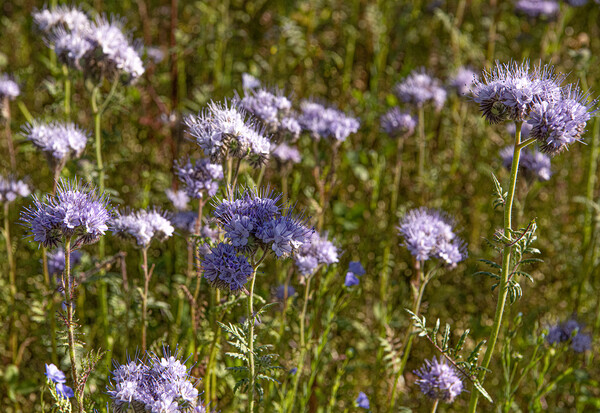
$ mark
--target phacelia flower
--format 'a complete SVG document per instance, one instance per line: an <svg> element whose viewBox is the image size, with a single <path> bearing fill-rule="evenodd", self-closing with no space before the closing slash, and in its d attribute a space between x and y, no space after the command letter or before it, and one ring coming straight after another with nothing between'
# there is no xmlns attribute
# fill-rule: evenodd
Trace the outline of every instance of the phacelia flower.
<svg viewBox="0 0 600 413"><path fill-rule="evenodd" d="M82 245L95 243L108 229L108 223L112 216L112 210L110 206L108 197L104 194L98 194L95 188L87 184L61 179L58 185L56 195L47 195L42 201L34 195L34 204L22 212L22 222L31 229L35 241L46 247L54 247L65 237L73 239L72 247L76 248Z"/></svg>
<svg viewBox="0 0 600 413"><path fill-rule="evenodd" d="M281 142L272 152L272 156L280 162L284 164L287 163L295 164L300 163L302 158L299 150L295 147L288 145L284 142Z"/></svg>
<svg viewBox="0 0 600 413"><path fill-rule="evenodd" d="M223 167L219 164L212 164L208 158L202 158L192 163L189 159L176 162L174 167L175 173L183 184L184 183L187 195L191 198L200 199L206 197L213 197L219 189L219 181L223 179Z"/></svg>
<svg viewBox="0 0 600 413"><path fill-rule="evenodd" d="M458 94L463 96L469 94L471 87L475 80L476 76L475 72L468 68L464 67L460 67L457 72L455 76L450 80L450 86L456 90Z"/></svg>
<svg viewBox="0 0 600 413"><path fill-rule="evenodd" d="M232 292L238 292L242 290L247 281L252 277L253 269L244 255L238 254L235 248L230 244L219 243L216 247L212 248L210 253L204 256L201 265L204 276L211 285L218 288L228 290Z"/></svg>
<svg viewBox="0 0 600 413"><path fill-rule="evenodd" d="M66 261L64 249L56 249L56 250L48 252L47 259L48 271L50 275L57 276L61 275L65 268ZM71 266L72 267L78 264L81 260L82 255L80 251L76 250L71 252L70 256Z"/></svg>
<svg viewBox="0 0 600 413"><path fill-rule="evenodd" d="M370 408L370 404L369 400L367 396L364 392L359 392L359 394L356 400L356 404L359 408L368 409Z"/></svg>
<svg viewBox="0 0 600 413"><path fill-rule="evenodd" d="M89 136L87 132L81 129L73 123L64 123L55 121L47 123L36 121L24 127L24 133L27 139L31 141L36 148L43 152L52 167L61 167L68 159L80 157L85 149Z"/></svg>
<svg viewBox="0 0 600 413"><path fill-rule="evenodd" d="M171 202L176 210L181 211L186 210L190 201L190 197L188 195L186 191L181 190L177 190L167 189L165 192L167 197Z"/></svg>
<svg viewBox="0 0 600 413"><path fill-rule="evenodd" d="M551 66L539 66L531 69L527 60L520 64L513 62L506 64L496 63L494 68L488 72L484 72L482 77L475 80L471 89L474 101L478 104L483 115L490 123L498 123L508 119L520 122L528 119L535 104L548 104L559 100L563 94L561 86L564 76L556 76Z"/></svg>
<svg viewBox="0 0 600 413"><path fill-rule="evenodd" d="M567 321L551 327L546 338L549 344L562 343L571 340L571 349L576 352L580 353L589 350L591 347L591 336L587 335L582 332L583 326L573 319Z"/></svg>
<svg viewBox="0 0 600 413"><path fill-rule="evenodd" d="M303 217L293 215L293 207L281 204L281 195L268 190L247 189L238 192L236 196L229 199L225 199L215 204L214 216L223 228L225 232L225 236L237 250L243 252L256 251L259 246L265 249L271 249L277 257L286 257L296 253L301 246L308 242L312 230L307 226L306 221Z"/></svg>
<svg viewBox="0 0 600 413"><path fill-rule="evenodd" d="M466 258L466 248L464 243L454 233L453 223L446 215L435 210L422 207L418 209L414 209L408 212L400 222L399 231L400 235L404 238L404 244L417 261L426 261L432 258L438 259L448 266L452 267Z"/></svg>
<svg viewBox="0 0 600 413"><path fill-rule="evenodd" d="M540 181L546 181L550 179L552 174L551 167L551 159L546 155L535 150L531 151L525 149L521 151L519 166L520 172L530 181L537 179ZM510 169L512 164L513 154L513 147L508 147L499 152L505 168Z"/></svg>
<svg viewBox="0 0 600 413"><path fill-rule="evenodd" d="M332 137L338 142L342 142L346 140L349 135L358 131L360 124L358 119L347 115L337 109L314 102L305 100L301 102L301 112L298 116L298 121L302 128L311 133L312 137L317 140Z"/></svg>
<svg viewBox="0 0 600 413"><path fill-rule="evenodd" d="M144 360L130 361L126 364L120 365L116 363L112 372L113 376L107 392L112 400L114 411L126 411L130 408L137 411L177 413L175 412L207 412L206 407L200 399L198 390L195 385L196 379L190 375L184 361L180 360L177 352L171 355L168 349L163 349L163 358L153 353L148 352Z"/></svg>
<svg viewBox="0 0 600 413"><path fill-rule="evenodd" d="M463 383L459 375L455 368L447 363L445 359L440 363L435 357L431 361L427 359L421 369L413 372L420 378L415 382L420 385L421 392L433 400L438 400L449 403L452 403L457 396L463 391Z"/></svg>
<svg viewBox="0 0 600 413"><path fill-rule="evenodd" d="M20 95L20 88L18 84L11 78L5 74L0 74L0 101L6 98L9 100L13 100Z"/></svg>
<svg viewBox="0 0 600 413"><path fill-rule="evenodd" d="M518 0L515 5L515 10L520 13L527 15L528 17L535 18L542 17L550 19L556 17L560 9L558 1L554 0Z"/></svg>
<svg viewBox="0 0 600 413"><path fill-rule="evenodd" d="M295 295L296 291L294 287L288 285L287 288L287 292L286 290L286 286L284 285L280 285L276 288L275 293L275 297L280 300L284 300L286 297L289 298Z"/></svg>
<svg viewBox="0 0 600 413"><path fill-rule="evenodd" d="M50 9L46 8L33 12L33 19L38 29L44 32L48 32L58 27L64 27L71 31L82 31L90 27L90 21L85 13L78 8L65 6L61 5Z"/></svg>
<svg viewBox="0 0 600 413"><path fill-rule="evenodd" d="M113 233L126 239L134 239L140 247L144 248L148 247L151 241L155 239L162 242L173 235L174 228L170 221L164 215L159 209L154 209L150 210L145 210L131 211L124 214L119 214L111 223Z"/></svg>
<svg viewBox="0 0 600 413"><path fill-rule="evenodd" d="M537 102L531 110L531 117L528 122L531 126L530 136L538 139L542 151L551 155L555 155L568 148L570 144L580 140L588 121L597 114L596 101L590 102L587 94L583 94L577 87L568 87L563 90L559 99Z"/></svg>
<svg viewBox="0 0 600 413"><path fill-rule="evenodd" d="M25 197L29 196L31 192L29 187L26 183L21 180L18 180L11 177L6 178L0 175L0 203L9 203L14 201L20 197Z"/></svg>
<svg viewBox="0 0 600 413"><path fill-rule="evenodd" d="M255 77L250 74L246 73L242 73L242 86L244 90L253 90L261 87L261 82Z"/></svg>
<svg viewBox="0 0 600 413"><path fill-rule="evenodd" d="M408 137L413 133L417 125L417 121L414 116L407 112L404 112L397 107L393 107L381 116L380 123L381 127L386 133L392 137Z"/></svg>
<svg viewBox="0 0 600 413"><path fill-rule="evenodd" d="M289 116L292 106L291 102L279 89L273 92L261 88L246 91L246 95L240 100L240 106L259 120L264 126L269 134L271 134L271 140L277 142L289 132L292 140L298 139L300 131L300 126L294 118Z"/></svg>
<svg viewBox="0 0 600 413"><path fill-rule="evenodd" d="M59 26L58 28L54 29L47 39L48 46L53 48L60 62L65 64L71 68L78 70L83 70L82 64L82 60L93 47L92 42L83 33L76 31L69 31Z"/></svg>
<svg viewBox="0 0 600 413"><path fill-rule="evenodd" d="M302 246L296 255L295 260L295 264L301 275L306 276L310 275L316 271L317 267L321 264L328 266L338 262L339 260L339 252L337 247L332 242L327 239L327 235L326 233L321 236L315 232L310 237L309 242Z"/></svg>
<svg viewBox="0 0 600 413"><path fill-rule="evenodd" d="M421 69L413 71L401 82L396 85L393 90L396 96L403 102L420 107L428 103L433 103L436 109L440 110L445 102L447 94L445 90L441 85L440 81L426 73L424 69Z"/></svg>
<svg viewBox="0 0 600 413"><path fill-rule="evenodd" d="M270 140L265 136L264 131L253 117L248 116L245 110L240 106L239 101L227 101L223 103L211 102L206 110L197 116L188 116L185 121L188 128L188 133L193 137L204 152L215 163L220 163L229 155L241 159L247 159L253 167L259 167L265 164L268 159L271 148Z"/></svg>

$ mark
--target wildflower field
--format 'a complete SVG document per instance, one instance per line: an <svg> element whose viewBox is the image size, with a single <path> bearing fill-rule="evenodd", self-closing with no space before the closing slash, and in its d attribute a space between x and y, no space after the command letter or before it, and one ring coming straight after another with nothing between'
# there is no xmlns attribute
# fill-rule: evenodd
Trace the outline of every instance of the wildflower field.
<svg viewBox="0 0 600 413"><path fill-rule="evenodd" d="M507 412L600 412L599 334L600 330L600 186L597 178L600 149L600 1L592 0L323 1L319 0L140 0L75 2L5 0L0 3L0 407L1 412Z"/></svg>

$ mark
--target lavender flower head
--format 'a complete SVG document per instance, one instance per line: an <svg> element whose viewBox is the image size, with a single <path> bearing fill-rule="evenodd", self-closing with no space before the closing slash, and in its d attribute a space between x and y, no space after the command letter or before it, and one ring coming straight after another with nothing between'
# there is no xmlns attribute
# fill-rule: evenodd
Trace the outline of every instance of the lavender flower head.
<svg viewBox="0 0 600 413"><path fill-rule="evenodd" d="M314 273L319 265L322 264L326 266L339 262L339 250L332 242L327 239L327 232L321 236L316 232L311 235L308 243L301 247L295 258L295 265L301 275L308 276Z"/></svg>
<svg viewBox="0 0 600 413"><path fill-rule="evenodd" d="M57 249L53 251L47 253L47 261L49 275L58 276L62 274L65 268L66 259L65 258L65 253L63 249ZM70 257L71 267L80 263L82 255L80 251L76 250L71 252Z"/></svg>
<svg viewBox="0 0 600 413"><path fill-rule="evenodd" d="M552 177L551 164L551 159L546 155L535 150L530 151L524 148L521 152L519 164L519 171L525 176L528 181L532 181L536 179L540 181L547 181ZM513 147L506 147L499 153L505 168L510 169L512 164L513 156Z"/></svg>
<svg viewBox="0 0 600 413"><path fill-rule="evenodd" d="M5 178L5 177L0 175L0 203L9 203L14 201L20 197L25 197L29 196L31 192L29 187L26 183L21 180L18 180L12 177Z"/></svg>
<svg viewBox="0 0 600 413"><path fill-rule="evenodd" d="M457 72L455 76L450 80L450 86L456 90L459 95L463 96L469 94L471 87L475 80L476 76L475 72L468 68L464 67L460 67Z"/></svg>
<svg viewBox="0 0 600 413"><path fill-rule="evenodd" d="M82 31L90 27L90 21L85 13L78 8L61 5L50 9L45 8L40 11L35 11L33 14L33 20L38 29L44 32L48 32L57 27L64 27L71 31Z"/></svg>
<svg viewBox="0 0 600 413"><path fill-rule="evenodd" d="M81 129L73 123L63 123L55 121L46 123L35 121L25 126L24 131L26 138L32 142L34 146L44 153L52 167L61 167L68 159L80 157L85 149L89 136L87 132Z"/></svg>
<svg viewBox="0 0 600 413"><path fill-rule="evenodd" d="M420 378L415 382L420 385L421 392L433 400L438 400L449 403L452 403L457 396L463 391L463 383L458 373L454 367L448 364L445 359L440 363L435 357L431 361L427 359L421 369L413 372Z"/></svg>
<svg viewBox="0 0 600 413"><path fill-rule="evenodd" d="M404 112L397 107L393 107L381 116L380 123L381 127L386 133L392 137L407 137L412 135L417 125L417 120L409 112Z"/></svg>
<svg viewBox="0 0 600 413"><path fill-rule="evenodd" d="M242 290L247 281L253 276L253 269L244 255L238 253L232 245L219 243L216 247L212 248L209 254L205 255L202 261L201 266L205 277L210 284L216 288L223 289L236 293Z"/></svg>
<svg viewBox="0 0 600 413"><path fill-rule="evenodd" d="M360 262L361 261L350 261L348 271L351 272L357 276L361 276L366 274L366 272L363 266Z"/></svg>
<svg viewBox="0 0 600 413"><path fill-rule="evenodd" d="M45 374L49 383L53 383L55 385L56 391L59 397L63 398L67 398L74 397L74 393L72 389L65 385L66 381L66 377L64 373L60 370L53 364L45 364L46 370Z"/></svg>
<svg viewBox="0 0 600 413"><path fill-rule="evenodd" d="M567 149L569 145L580 140L587 123L592 117L597 115L597 101L590 101L589 95L582 92L576 87L565 87L558 99L536 102L531 111L531 117L528 122L531 126L530 136L538 139L542 151L551 155L555 155Z"/></svg>
<svg viewBox="0 0 600 413"><path fill-rule="evenodd" d="M259 247L265 250L272 250L277 257L285 257L295 254L309 239L312 232L302 215L298 216L294 215L292 206L281 204L282 195L267 189L262 190L254 189L248 189L238 192L235 196L224 199L215 204L214 216L225 231L225 236L239 252L255 252Z"/></svg>
<svg viewBox="0 0 600 413"><path fill-rule="evenodd" d="M18 84L11 78L5 74L0 74L0 100L8 99L9 100L13 100L20 95L20 88ZM0 101L0 105L2 104Z"/></svg>
<svg viewBox="0 0 600 413"><path fill-rule="evenodd" d="M288 285L287 288L287 293L286 290L286 286L284 285L280 285L276 288L275 293L275 297L280 300L284 300L286 297L289 298L295 295L296 291L294 287Z"/></svg>
<svg viewBox="0 0 600 413"><path fill-rule="evenodd" d="M58 184L56 195L48 195L42 200L34 196L34 204L22 212L22 222L32 230L35 241L46 247L55 247L64 237L73 239L72 248L76 249L83 245L95 243L108 229L108 223L113 214L108 197L104 194L99 194L94 187L77 181L73 182L62 178Z"/></svg>
<svg viewBox="0 0 600 413"><path fill-rule="evenodd" d="M272 156L280 162L284 164L287 163L296 164L301 162L302 158L299 150L295 147L282 142L272 151Z"/></svg>
<svg viewBox="0 0 600 413"><path fill-rule="evenodd" d="M190 198L201 199L205 197L213 197L219 189L219 181L223 179L223 169L221 165L211 163L208 158L202 158L193 163L188 159L184 161L176 161L174 167L176 175L185 186L186 193Z"/></svg>
<svg viewBox="0 0 600 413"><path fill-rule="evenodd" d="M571 340L571 349L577 353L581 353L591 349L591 344L592 340L590 335L582 333L583 326L573 319L567 321L551 327L546 338L549 344L562 343Z"/></svg>
<svg viewBox="0 0 600 413"><path fill-rule="evenodd" d="M298 117L298 122L303 129L311 133L312 137L317 140L332 137L338 142L344 142L350 134L357 132L361 124L358 119L347 115L337 109L330 107L326 107L321 104L306 100L301 102L301 112Z"/></svg>
<svg viewBox="0 0 600 413"><path fill-rule="evenodd" d="M195 235L196 229L197 211L182 211L174 215L171 220L172 223L175 228L180 231L187 237L191 235ZM219 235L217 230L213 229L208 225L204 224L200 226L196 244L198 253L200 256L204 256L210 252L210 245L218 242Z"/></svg>
<svg viewBox="0 0 600 413"><path fill-rule="evenodd" d="M551 66L538 66L531 69L527 60L520 64L513 62L506 64L496 62L495 67L490 71L484 71L482 77L475 80L471 89L474 101L478 104L484 117L492 124L501 122L508 119L519 122L527 120L534 105L558 101L563 94L561 86L564 76L555 74Z"/></svg>
<svg viewBox="0 0 600 413"><path fill-rule="evenodd" d="M422 207L418 209L414 209L408 212L400 222L399 231L400 235L404 238L404 244L417 261L426 261L430 259L435 258L452 268L467 257L466 247L463 241L455 235L452 221L444 214L436 210Z"/></svg>
<svg viewBox="0 0 600 413"><path fill-rule="evenodd" d="M190 198L186 191L181 190L177 190L167 189L165 192L167 197L171 202L176 210L181 211L185 211L188 207L188 203L190 202Z"/></svg>
<svg viewBox="0 0 600 413"><path fill-rule="evenodd" d="M265 126L267 132L272 134L272 140L279 141L287 132L292 135L292 140L297 139L301 130L300 126L296 120L290 116L292 105L291 101L279 90L271 92L266 89L261 88L259 89L247 90L245 95L240 102L241 107L254 116Z"/></svg>
<svg viewBox="0 0 600 413"><path fill-rule="evenodd" d="M551 19L557 16L559 12L560 7L558 1L554 0L518 0L515 5L515 10L519 13L527 15L528 17L535 18L541 17Z"/></svg>
<svg viewBox="0 0 600 413"><path fill-rule="evenodd" d="M436 109L440 110L445 102L447 94L441 85L440 81L426 73L424 68L412 71L402 82L397 84L393 90L395 95L402 101L406 103L421 107L430 102L433 103Z"/></svg>
<svg viewBox="0 0 600 413"><path fill-rule="evenodd" d="M352 272L349 271L346 273L344 285L347 287L351 287L354 286L359 285L360 281L358 277Z"/></svg>
<svg viewBox="0 0 600 413"><path fill-rule="evenodd" d="M195 384L197 380L190 375L184 361L179 360L178 353L170 354L169 349L163 349L164 356L160 357L153 353L148 352L144 360L130 361L126 364L120 365L116 363L112 372L113 376L107 392L112 400L114 411L128 411L129 407L136 411L159 412L205 412L205 406L202 402Z"/></svg>
<svg viewBox="0 0 600 413"><path fill-rule="evenodd" d="M236 100L226 101L222 103L211 102L206 110L197 116L189 116L184 120L189 133L213 163L220 163L229 155L241 159L247 159L253 167L259 167L265 164L268 159L271 147L270 142L255 119L249 116Z"/></svg>
<svg viewBox="0 0 600 413"><path fill-rule="evenodd" d="M131 239L136 241L137 245L143 248L147 248L153 239L155 239L161 242L171 237L174 231L174 227L159 209L154 209L150 210L146 210L130 211L124 214L118 213L116 218L111 223L113 233L126 239Z"/></svg>
<svg viewBox="0 0 600 413"><path fill-rule="evenodd" d="M242 73L242 86L245 91L248 90L253 90L261 87L261 84L259 80L255 77L250 74L246 73Z"/></svg>
<svg viewBox="0 0 600 413"><path fill-rule="evenodd" d="M80 31L69 31L62 27L58 27L48 36L46 41L49 47L52 47L60 62L65 64L69 67L78 70L83 70L82 60L93 47L91 40Z"/></svg>
<svg viewBox="0 0 600 413"><path fill-rule="evenodd" d="M367 396L364 392L359 392L359 394L356 400L356 404L359 408L368 409L370 408L370 405L369 400Z"/></svg>

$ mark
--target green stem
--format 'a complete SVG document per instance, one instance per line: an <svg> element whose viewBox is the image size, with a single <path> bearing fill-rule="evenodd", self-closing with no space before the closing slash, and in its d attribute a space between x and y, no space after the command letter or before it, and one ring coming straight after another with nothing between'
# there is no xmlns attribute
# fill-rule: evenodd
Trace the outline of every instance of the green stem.
<svg viewBox="0 0 600 413"><path fill-rule="evenodd" d="M436 399L434 402L433 407L432 405L431 413L435 413L437 410L438 405L439 403L439 399Z"/></svg>
<svg viewBox="0 0 600 413"><path fill-rule="evenodd" d="M16 285L15 268L10 232L9 208L10 202L4 202L4 234L8 260L9 272L10 300L11 312L12 312L10 320L10 346L13 363L16 362L18 349L17 342L18 341L17 332L15 326L15 322L18 316L15 306L16 300L16 293L17 289Z"/></svg>
<svg viewBox="0 0 600 413"><path fill-rule="evenodd" d="M241 162L242 161L241 158L238 158L236 162L235 170L233 179L233 183L231 187L231 191L232 195L233 196L237 183L239 173Z"/></svg>
<svg viewBox="0 0 600 413"><path fill-rule="evenodd" d="M390 413L392 411L396 401L397 384L405 369L409 358L414 338L412 321L407 330L403 342L403 349L400 367L394 378L390 404L389 409ZM424 276L424 261L419 261L416 266L416 278L418 285L417 292L413 300L412 312L418 316L420 312L420 308L425 288L431 278L430 275Z"/></svg>
<svg viewBox="0 0 600 413"><path fill-rule="evenodd" d="M66 319L69 354L71 365L71 371L75 396L76 411L80 413L84 413L83 398L83 388L80 387L75 350L76 342L75 344L74 321L74 304L73 299L75 290L74 281L71 280L71 265L70 261L71 249L71 237L65 238L65 269L63 275L62 280L65 297L66 311L67 315Z"/></svg>
<svg viewBox="0 0 600 413"><path fill-rule="evenodd" d="M151 275L148 269L148 264L147 253L148 247L144 247L142 250L143 264L142 264L144 276L144 288L142 298L142 312L141 316L142 332L142 352L145 353L147 345L146 340L147 307L149 283Z"/></svg>
<svg viewBox="0 0 600 413"><path fill-rule="evenodd" d="M392 191L391 200L391 213L393 217L395 213L397 206L402 166L403 145L405 140L406 136L399 136L398 138L396 152L396 162L394 170L394 174Z"/></svg>
<svg viewBox="0 0 600 413"><path fill-rule="evenodd" d="M510 271L510 262L512 246L507 244L503 250L501 277L498 287L498 300L491 334L481 366L483 368L479 374L478 381L483 382L492 357L497 340L501 330L502 320L508 292L508 282ZM504 211L504 237L509 241L511 237L510 233L512 229L512 210L514 199L521 151L524 147L527 141L521 143L521 134L522 122L516 122L515 142L511 170L509 188ZM475 390L471 394L469 409L469 413L476 413L479 392Z"/></svg>
<svg viewBox="0 0 600 413"><path fill-rule="evenodd" d="M262 165L258 178L256 182L256 186L259 188L260 188L262 181L264 177L267 164L266 163Z"/></svg>
<svg viewBox="0 0 600 413"><path fill-rule="evenodd" d="M426 144L425 137L424 112L424 107L420 106L418 110L418 120L419 138L418 169L418 181L422 190L423 187L424 168L425 156L425 148Z"/></svg>
<svg viewBox="0 0 600 413"><path fill-rule="evenodd" d="M44 280L48 293L50 294L49 299L47 310L50 317L50 327L51 349L51 355L53 364L58 365L58 358L56 336L56 319L54 297L54 289L51 284L49 273L47 255L47 248L42 246L42 259Z"/></svg>
<svg viewBox="0 0 600 413"><path fill-rule="evenodd" d="M65 65L63 65L62 68L63 75L65 76L64 83L64 112L66 120L70 120L71 109L70 105L71 101L71 81L69 77L68 67Z"/></svg>
<svg viewBox="0 0 600 413"><path fill-rule="evenodd" d="M310 287L310 283L313 275L307 277L305 290L304 301L302 311L300 315L300 341L301 347L303 350L306 346L305 337L305 326L308 300L309 300ZM300 372L296 373L299 374Z"/></svg>
<svg viewBox="0 0 600 413"><path fill-rule="evenodd" d="M9 100L7 96L3 97L2 107L1 105L2 111L0 117L4 117L5 127L5 131L8 148L10 163L12 171L16 171L16 158L11 128L11 119L10 104Z"/></svg>
<svg viewBox="0 0 600 413"><path fill-rule="evenodd" d="M197 250L197 241L198 243L201 230L202 216L203 212L204 200L199 198L198 212L194 229L195 239L196 244L194 253L196 265L196 283L191 306L191 315L193 338L192 337L193 347L193 358L194 362L198 362L197 324L197 304L200 291L201 279L201 264L200 257Z"/></svg>

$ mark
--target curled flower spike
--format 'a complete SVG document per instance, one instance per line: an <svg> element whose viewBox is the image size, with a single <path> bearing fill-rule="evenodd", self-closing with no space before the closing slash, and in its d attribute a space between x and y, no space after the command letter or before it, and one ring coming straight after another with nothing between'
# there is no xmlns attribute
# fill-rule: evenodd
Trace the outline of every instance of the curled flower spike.
<svg viewBox="0 0 600 413"><path fill-rule="evenodd" d="M398 229L400 234L404 239L404 244L417 261L426 261L432 258L436 258L452 268L467 257L465 244L455 235L452 221L445 215L434 209L420 208L409 211L401 221Z"/></svg>
<svg viewBox="0 0 600 413"><path fill-rule="evenodd" d="M211 102L205 111L196 116L188 116L185 121L189 134L193 137L204 152L215 163L220 163L229 155L241 159L247 159L253 167L259 167L265 164L268 159L271 147L270 141L265 135L264 131L253 117L249 116L237 100L225 101L221 103Z"/></svg>
<svg viewBox="0 0 600 413"><path fill-rule="evenodd" d="M298 122L303 129L311 133L312 137L317 140L332 137L338 142L344 142L350 134L357 132L361 124L358 119L347 115L337 109L314 102L305 100L301 102L301 112L298 117Z"/></svg>
<svg viewBox="0 0 600 413"><path fill-rule="evenodd" d="M191 198L200 199L206 197L213 197L218 190L219 185L219 181L223 179L223 167L219 164L212 164L208 158L202 158L193 163L188 159L186 160L176 161L174 166L175 172L181 182L184 183L187 195Z"/></svg>
<svg viewBox="0 0 600 413"><path fill-rule="evenodd" d="M22 212L22 222L32 230L35 241L46 247L54 247L65 237L74 239L72 247L77 248L83 245L95 243L108 229L108 223L113 214L108 197L104 194L98 194L95 188L87 184L61 179L58 185L56 195L48 195L41 200L34 196L34 204Z"/></svg>
<svg viewBox="0 0 600 413"><path fill-rule="evenodd" d="M155 239L162 242L173 235L174 228L169 219L165 217L165 213L156 208L151 210L141 210L118 215L111 223L113 233L126 239L134 239L139 247L146 248L152 240Z"/></svg>
<svg viewBox="0 0 600 413"><path fill-rule="evenodd" d="M410 113L401 111L399 107L393 107L381 116L380 123L381 127L386 133L392 137L408 137L413 133L417 125L417 121Z"/></svg>
<svg viewBox="0 0 600 413"><path fill-rule="evenodd" d="M571 319L567 321L551 327L546 338L549 344L562 343L571 340L571 349L577 353L581 353L591 349L592 340L590 335L582 333L583 326L574 319Z"/></svg>
<svg viewBox="0 0 600 413"><path fill-rule="evenodd" d="M339 262L339 250L328 238L327 232L321 236L315 232L310 236L309 241L300 248L295 258L295 265L301 275L306 276L313 274L321 263L322 264L327 266Z"/></svg>
<svg viewBox="0 0 600 413"><path fill-rule="evenodd" d="M463 382L455 368L447 363L445 359L441 362L434 357L432 360L426 360L421 369L413 372L420 378L416 382L421 387L421 392L431 399L451 403L464 390Z"/></svg>
<svg viewBox="0 0 600 413"><path fill-rule="evenodd" d="M529 181L536 179L540 181L547 181L552 177L551 164L551 159L546 155L535 150L530 151L526 149L522 150L519 165L519 170L525 177ZM506 147L499 153L505 168L510 169L512 164L513 152L513 147Z"/></svg>
<svg viewBox="0 0 600 413"><path fill-rule="evenodd" d="M217 288L228 290L235 293L241 291L248 280L252 277L253 269L244 255L238 254L236 250L232 245L221 243L214 248L212 248L209 254L205 255L201 263L204 276L211 285Z"/></svg>
<svg viewBox="0 0 600 413"><path fill-rule="evenodd" d="M301 163L302 157L299 150L295 147L287 145L285 142L281 142L272 152L272 154L275 159L284 164L287 163L294 164Z"/></svg>
<svg viewBox="0 0 600 413"><path fill-rule="evenodd" d="M90 134L73 123L64 123L55 121L47 123L35 121L23 127L25 137L38 149L45 155L52 168L58 167L61 168L68 159L80 157L85 149Z"/></svg>
<svg viewBox="0 0 600 413"><path fill-rule="evenodd" d="M90 24L88 17L83 11L76 7L70 7L61 5L50 9L46 8L33 12L33 19L38 29L44 32L48 32L57 27L64 27L71 31L81 31L89 28Z"/></svg>
<svg viewBox="0 0 600 413"><path fill-rule="evenodd" d="M240 106L258 119L265 127L267 132L272 134L271 139L276 142L280 141L282 137L288 133L291 135L291 140L297 139L301 131L301 128L296 119L290 116L291 114L292 103L280 90L276 89L272 92L266 89L258 89L246 90L246 95L240 100Z"/></svg>

